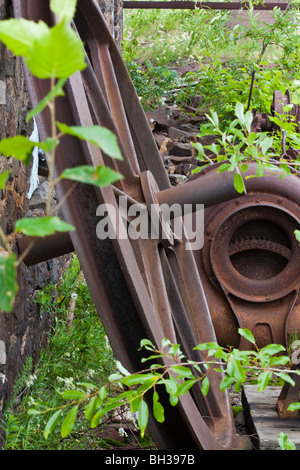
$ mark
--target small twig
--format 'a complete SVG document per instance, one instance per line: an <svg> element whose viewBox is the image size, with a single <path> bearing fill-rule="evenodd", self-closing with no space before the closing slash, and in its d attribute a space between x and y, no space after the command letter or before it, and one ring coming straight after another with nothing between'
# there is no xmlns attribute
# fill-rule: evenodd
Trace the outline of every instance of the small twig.
<svg viewBox="0 0 300 470"><path fill-rule="evenodd" d="M12 252L9 244L8 241L7 237L1 227L0 225L0 238L1 238L6 249L9 254L13 253Z"/></svg>

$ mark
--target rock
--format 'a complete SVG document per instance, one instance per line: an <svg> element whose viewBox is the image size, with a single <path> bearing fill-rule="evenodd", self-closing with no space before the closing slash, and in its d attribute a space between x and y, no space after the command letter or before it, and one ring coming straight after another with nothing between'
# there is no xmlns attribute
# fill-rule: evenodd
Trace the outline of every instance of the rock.
<svg viewBox="0 0 300 470"><path fill-rule="evenodd" d="M181 140L190 138L191 134L189 132L179 129L175 127L170 127L169 129L168 136L170 137L168 138Z"/></svg>
<svg viewBox="0 0 300 470"><path fill-rule="evenodd" d="M171 146L170 142L169 145L168 151L172 152L172 155L177 156L191 156L192 152L192 147L190 143L184 143L173 141Z"/></svg>
<svg viewBox="0 0 300 470"><path fill-rule="evenodd" d="M153 135L159 149L160 149L164 141L168 138L168 134L166 133L156 133L156 131Z"/></svg>
<svg viewBox="0 0 300 470"><path fill-rule="evenodd" d="M34 192L29 202L30 211L31 210L36 209L40 209L44 211L46 210L47 194L48 196L49 187L49 183L48 181L44 181Z"/></svg>
<svg viewBox="0 0 300 470"><path fill-rule="evenodd" d="M147 112L146 115L148 119L150 125L153 130L161 131L166 130L170 127L175 125L175 122L172 116L167 113L167 110L159 108L153 111Z"/></svg>
<svg viewBox="0 0 300 470"><path fill-rule="evenodd" d="M173 174L168 176L172 185L176 185L185 183L187 181L187 177L184 175L177 174Z"/></svg>
<svg viewBox="0 0 300 470"><path fill-rule="evenodd" d="M194 157L190 156L185 156L181 157L177 156L169 156L170 161L176 164L180 164L181 163L186 164L190 164L197 165L197 161Z"/></svg>

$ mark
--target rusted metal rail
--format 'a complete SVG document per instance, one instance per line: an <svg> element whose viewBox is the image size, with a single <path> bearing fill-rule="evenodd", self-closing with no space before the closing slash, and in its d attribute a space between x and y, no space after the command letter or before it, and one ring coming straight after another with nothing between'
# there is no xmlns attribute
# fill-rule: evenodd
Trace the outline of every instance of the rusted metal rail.
<svg viewBox="0 0 300 470"><path fill-rule="evenodd" d="M204 2L182 1L166 1L168 2L160 1L125 1L123 3L123 8L126 9L188 9L193 10L197 8L199 9L222 10L237 10L246 9L250 7L249 2ZM254 10L267 11L272 11L276 7L285 10L288 4L288 3L269 2L262 4L256 4L252 5Z"/></svg>
<svg viewBox="0 0 300 470"><path fill-rule="evenodd" d="M163 201L166 196L179 200L169 182L145 115L141 107L138 97L116 46L109 32L97 3L92 0L79 0L74 25L86 47L88 67L82 72L71 77L65 88L66 95L57 99L57 120L71 125L85 125L98 124L106 127L116 133L124 157L123 161L111 160L98 149L66 135L58 146L55 173L56 177L66 168L83 164L95 165L104 164L112 167L124 175L124 179L113 187L95 188L80 183L62 205L65 219L77 228L70 235L72 245L78 257L96 307L117 358L132 372L140 370L141 354L138 350L141 338L148 338L159 346L164 336L181 345L189 359L204 360L202 353L193 349L196 344L216 339L203 288L192 251L186 249L184 234L181 240L170 238L166 244L159 239L131 240L130 237L100 240L96 233L96 227L101 217L96 216L98 205L109 204L119 213L118 199L120 195L145 205ZM167 395L161 398L168 418L161 425L150 416L149 430L159 449L192 451L202 449L228 449L235 446L235 431L229 396L220 391L221 375L212 376L210 390L207 396L202 395L200 387L193 387L192 391L181 397L177 407L171 407ZM48 3L37 0L13 0L14 15L37 21L41 19L50 25L54 22ZM26 72L28 88L33 107L49 92L49 82L34 78ZM45 111L36 118L42 140L50 133L49 117ZM71 182L61 181L57 186L57 196L60 201L70 189ZM223 187L222 200L238 197L231 184ZM224 175L213 176L221 182ZM201 317L201 329L195 326ZM192 186L201 189L202 182ZM202 203L195 196L194 203ZM210 186L212 203L214 195Z"/></svg>

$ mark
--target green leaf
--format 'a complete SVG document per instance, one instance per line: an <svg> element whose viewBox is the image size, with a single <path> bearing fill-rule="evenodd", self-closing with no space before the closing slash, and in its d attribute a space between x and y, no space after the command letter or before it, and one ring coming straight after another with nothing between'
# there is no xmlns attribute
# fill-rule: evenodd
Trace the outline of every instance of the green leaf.
<svg viewBox="0 0 300 470"><path fill-rule="evenodd" d="M147 339L142 339L140 342L140 348L144 348L143 347L148 350L152 350L151 351L155 350L155 347L151 341Z"/></svg>
<svg viewBox="0 0 300 470"><path fill-rule="evenodd" d="M102 386L99 392L99 397L103 400L105 399L107 394L107 390L106 387Z"/></svg>
<svg viewBox="0 0 300 470"><path fill-rule="evenodd" d="M153 414L156 420L161 423L164 422L165 419L164 414L164 409L160 402L159 401L159 396L157 392L155 391L153 394Z"/></svg>
<svg viewBox="0 0 300 470"><path fill-rule="evenodd" d="M267 137L262 141L261 146L261 151L264 156L266 153L272 145L273 141L273 138L269 137Z"/></svg>
<svg viewBox="0 0 300 470"><path fill-rule="evenodd" d="M29 408L27 411L28 414L33 415L39 415L44 413L44 411L40 410L39 410L36 408Z"/></svg>
<svg viewBox="0 0 300 470"><path fill-rule="evenodd" d="M237 171L234 176L234 186L237 192L239 193L243 193L245 189L244 182L242 177Z"/></svg>
<svg viewBox="0 0 300 470"><path fill-rule="evenodd" d="M300 402L294 402L296 403L292 403L288 406L287 410L290 411L295 411L300 409Z"/></svg>
<svg viewBox="0 0 300 470"><path fill-rule="evenodd" d="M223 378L220 384L220 390L224 391L225 390L229 387L235 382L235 378L233 377L229 377L227 376Z"/></svg>
<svg viewBox="0 0 300 470"><path fill-rule="evenodd" d="M215 349L220 349L220 346L215 342L205 342L207 343L202 343L196 346L194 349L202 350Z"/></svg>
<svg viewBox="0 0 300 470"><path fill-rule="evenodd" d="M125 376L129 376L130 374L130 372L124 367L120 361L116 360L116 366L119 371Z"/></svg>
<svg viewBox="0 0 300 470"><path fill-rule="evenodd" d="M232 128L234 129L231 130L232 134L233 134L239 138L241 140L245 139L243 138L245 137L243 132L239 129Z"/></svg>
<svg viewBox="0 0 300 470"><path fill-rule="evenodd" d="M229 170L230 167L231 169L231 164L229 163L225 163L219 166L221 167L218 167L218 173L224 171Z"/></svg>
<svg viewBox="0 0 300 470"><path fill-rule="evenodd" d="M180 384L179 385L176 393L178 397L179 396L182 395L188 392L189 390L197 381L196 379L188 379L190 380L186 380Z"/></svg>
<svg viewBox="0 0 300 470"><path fill-rule="evenodd" d="M23 136L19 135L14 137L4 139L0 141L0 153L8 157L14 157L15 159L23 161L25 165L28 165L32 156L32 153L35 146L41 146L43 149L43 144L34 142Z"/></svg>
<svg viewBox="0 0 300 470"><path fill-rule="evenodd" d="M278 356L280 357L276 357L270 358L270 366L273 366L284 365L290 362L290 358L287 356Z"/></svg>
<svg viewBox="0 0 300 470"><path fill-rule="evenodd" d="M96 167L83 165L77 167L66 169L61 173L60 178L63 179L69 179L75 181L100 187L108 186L114 182L123 178L123 176L117 172L108 167L100 165Z"/></svg>
<svg viewBox="0 0 300 470"><path fill-rule="evenodd" d="M285 373L279 373L275 372L274 374L280 378L284 381L287 382L293 386L295 386L295 382L289 374Z"/></svg>
<svg viewBox="0 0 300 470"><path fill-rule="evenodd" d="M269 371L265 371L260 374L259 375L257 379L258 383L258 391L262 391L265 389L269 382L272 377L272 373Z"/></svg>
<svg viewBox="0 0 300 470"><path fill-rule="evenodd" d="M85 409L85 415L87 419L91 419L93 415L95 410L97 397L93 397L89 402Z"/></svg>
<svg viewBox="0 0 300 470"><path fill-rule="evenodd" d="M86 394L84 392L76 390L66 390L62 393L62 397L65 399L78 400L85 398L86 398Z"/></svg>
<svg viewBox="0 0 300 470"><path fill-rule="evenodd" d="M258 177L262 177L264 172L264 168L262 163L260 160L257 164L256 175Z"/></svg>
<svg viewBox="0 0 300 470"><path fill-rule="evenodd" d="M124 378L122 374L116 373L114 373L110 375L108 379L109 379L110 382L113 382L121 380Z"/></svg>
<svg viewBox="0 0 300 470"><path fill-rule="evenodd" d="M172 396L172 395L176 395L178 387L178 385L175 380L174 382L172 379L162 379L157 383L160 384L164 384L166 389L167 393Z"/></svg>
<svg viewBox="0 0 300 470"><path fill-rule="evenodd" d="M244 350L242 351L234 348L232 351L232 354L235 359L245 362L246 360L247 364L252 358L252 356L253 356L257 357L258 355L259 354L252 350L250 351Z"/></svg>
<svg viewBox="0 0 300 470"><path fill-rule="evenodd" d="M83 140L87 141L99 147L104 153L113 158L121 160L123 159L115 134L108 129L97 125L84 127L78 126L67 126L66 124L58 122L57 125L59 129L62 133L71 135Z"/></svg>
<svg viewBox="0 0 300 470"><path fill-rule="evenodd" d="M203 146L200 142L192 143L191 141L192 146L197 149L198 153L197 159L198 158L200 158L202 160L205 155L205 151Z"/></svg>
<svg viewBox="0 0 300 470"><path fill-rule="evenodd" d="M9 49L17 56L21 55L25 57L27 56L35 40L39 40L49 29L47 25L42 21L35 23L34 21L30 21L23 18L17 19L11 18L11 19L0 21L0 39L5 45Z"/></svg>
<svg viewBox="0 0 300 470"><path fill-rule="evenodd" d="M38 114L55 98L59 96L64 96L65 94L63 90L63 87L66 82L66 78L58 80L58 81L52 90L40 101L36 107L29 112L26 118L26 122L29 122L31 118Z"/></svg>
<svg viewBox="0 0 300 470"><path fill-rule="evenodd" d="M171 405L171 406L175 406L177 405L179 400L178 401L178 396L176 395L170 395L169 400L169 401Z"/></svg>
<svg viewBox="0 0 300 470"><path fill-rule="evenodd" d="M44 237L55 233L56 232L66 232L75 230L73 226L61 220L57 217L53 216L47 216L49 217L33 218L24 218L20 219L16 222L15 227L16 232L21 232L26 235L31 236Z"/></svg>
<svg viewBox="0 0 300 470"><path fill-rule="evenodd" d="M131 401L130 402L130 409L131 413L134 413L138 411L139 405L142 399L142 395L140 395L136 397Z"/></svg>
<svg viewBox="0 0 300 470"><path fill-rule="evenodd" d="M210 145L206 145L205 148L212 151L214 154L218 155L220 151L220 147L218 144L218 146L214 143Z"/></svg>
<svg viewBox="0 0 300 470"><path fill-rule="evenodd" d="M18 291L17 276L17 256L13 253L9 255L8 253L4 252L0 252L0 309L4 312L9 312L12 310L13 304L14 299Z"/></svg>
<svg viewBox="0 0 300 470"><path fill-rule="evenodd" d="M2 172L0 175L0 189L4 189L6 185L6 182L9 176L10 172L10 170L9 170Z"/></svg>
<svg viewBox="0 0 300 470"><path fill-rule="evenodd" d="M43 433L44 435L44 439L45 437L46 441L49 435L54 429L57 425L59 421L61 414L61 409L60 409L57 411L51 416L46 425Z"/></svg>
<svg viewBox="0 0 300 470"><path fill-rule="evenodd" d="M111 411L123 405L125 403L121 401L118 401L118 399L115 400L113 400L108 404L97 412L93 417L91 423L91 428L93 428L97 427L99 423L101 418L110 411Z"/></svg>
<svg viewBox="0 0 300 470"><path fill-rule="evenodd" d="M232 357L231 357L228 363L227 368L228 373L234 377L238 382L244 382L246 378L246 374L240 362Z"/></svg>
<svg viewBox="0 0 300 470"><path fill-rule="evenodd" d="M297 241L300 243L300 231L298 230L294 230L294 234Z"/></svg>
<svg viewBox="0 0 300 470"><path fill-rule="evenodd" d="M76 9L77 0L51 0L50 4L50 8L52 11L54 13L60 17L60 19L66 19L70 22L74 16Z"/></svg>
<svg viewBox="0 0 300 470"><path fill-rule="evenodd" d="M219 122L218 115L215 111L211 110L211 114L212 120L215 125L215 127L217 127L218 129L219 125Z"/></svg>
<svg viewBox="0 0 300 470"><path fill-rule="evenodd" d="M142 358L141 361L141 363L143 363L153 359L156 359L164 356L164 354L159 354L155 355L150 355L150 356L146 358ZM150 366L153 367L153 365Z"/></svg>
<svg viewBox="0 0 300 470"><path fill-rule="evenodd" d="M210 386L209 380L207 376L205 376L202 381L201 390L203 395L206 396L209 390L209 386Z"/></svg>
<svg viewBox="0 0 300 470"><path fill-rule="evenodd" d="M255 339L253 335L250 330L246 329L238 329L238 333L246 339L251 343L255 345Z"/></svg>
<svg viewBox="0 0 300 470"><path fill-rule="evenodd" d="M235 113L241 124L244 125L245 123L244 109L244 105L242 103L238 102L235 106Z"/></svg>
<svg viewBox="0 0 300 470"><path fill-rule="evenodd" d="M148 406L146 402L143 400L141 400L141 401L138 408L138 424L140 429L141 437L144 437L144 434L147 426L149 414Z"/></svg>
<svg viewBox="0 0 300 470"><path fill-rule="evenodd" d="M260 350L259 355L274 355L280 352L281 351L285 351L285 347L283 345L277 344L269 344Z"/></svg>
<svg viewBox="0 0 300 470"><path fill-rule="evenodd" d="M62 424L61 432L61 436L64 438L68 436L71 433L74 426L78 411L78 405L74 405L76 406L73 406L66 416Z"/></svg>
<svg viewBox="0 0 300 470"><path fill-rule="evenodd" d="M32 74L41 79L52 78L66 79L76 72L82 70L86 67L85 56L82 43L75 31L71 28L67 21L63 20L52 28L49 29L33 43L25 60L26 64L32 73Z"/></svg>
<svg viewBox="0 0 300 470"><path fill-rule="evenodd" d="M278 436L278 442L281 449L282 450L296 450L296 447L294 443L289 440L287 435L285 433L281 432Z"/></svg>
<svg viewBox="0 0 300 470"><path fill-rule="evenodd" d="M245 115L245 125L248 132L249 134L251 131L251 125L253 120L253 116L252 111L247 111Z"/></svg>
<svg viewBox="0 0 300 470"><path fill-rule="evenodd" d="M170 367L172 368L170 369L177 374L178 374L183 377L189 378L194 377L193 373L191 371L188 367L178 365Z"/></svg>

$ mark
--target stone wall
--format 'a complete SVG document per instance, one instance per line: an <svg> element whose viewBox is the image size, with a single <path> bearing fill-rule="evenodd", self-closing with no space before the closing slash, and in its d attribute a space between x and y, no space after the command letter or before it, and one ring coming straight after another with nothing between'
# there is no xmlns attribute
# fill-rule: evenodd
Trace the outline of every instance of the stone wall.
<svg viewBox="0 0 300 470"><path fill-rule="evenodd" d="M68 257L52 260L27 268L21 263L18 272L18 283L20 287L12 312L8 313L0 312L0 413L3 407L4 402L10 399L12 387L28 356L32 357L34 362L37 361L41 347L46 346L50 320L47 315L41 314L39 306L35 300L36 291L41 289L51 282L56 283L61 275L68 261ZM24 78L22 60L11 53L0 43L0 139L21 134L29 137L33 130L33 124L27 124L25 118L30 107L30 103ZM0 171L11 170L10 176L5 189L0 191L0 222L3 232L9 236L14 229L15 221L21 217L42 214L42 205L38 210L33 206L32 201L28 196L32 171L32 164L27 167L12 158L0 157ZM12 17L11 0L0 0L0 19ZM38 176L38 183L44 182L44 176ZM11 247L17 253L16 243L12 242Z"/></svg>
<svg viewBox="0 0 300 470"><path fill-rule="evenodd" d="M99 5L104 16L111 33L114 38L117 45L120 50L121 47L121 43L123 35L123 15L122 0L98 0Z"/></svg>
<svg viewBox="0 0 300 470"><path fill-rule="evenodd" d="M36 292L50 283L57 283L68 263L71 256L65 256L27 268L23 263L19 268L18 275L19 290L12 313L0 312L0 419L4 403L11 398L12 387L23 367L27 357L32 356L34 363L38 360L40 349L47 344L47 334L51 321L46 314L42 314L38 305L35 300ZM0 190L0 224L4 234L9 235L13 232L15 221L24 216L36 216L43 215L47 190L47 169L43 164L43 160L39 158L39 172L34 175L32 164L27 167L12 158L8 159L0 155L0 172L10 169L11 173L5 190ZM32 122L27 125L26 118L30 103L23 72L23 64L21 59L16 57L0 43L0 139L21 134L29 137L36 131ZM121 0L100 1L100 4L111 32L120 48L122 38L122 23ZM12 16L11 0L0 0L0 20L8 18ZM16 244L12 244L12 248L17 252Z"/></svg>

